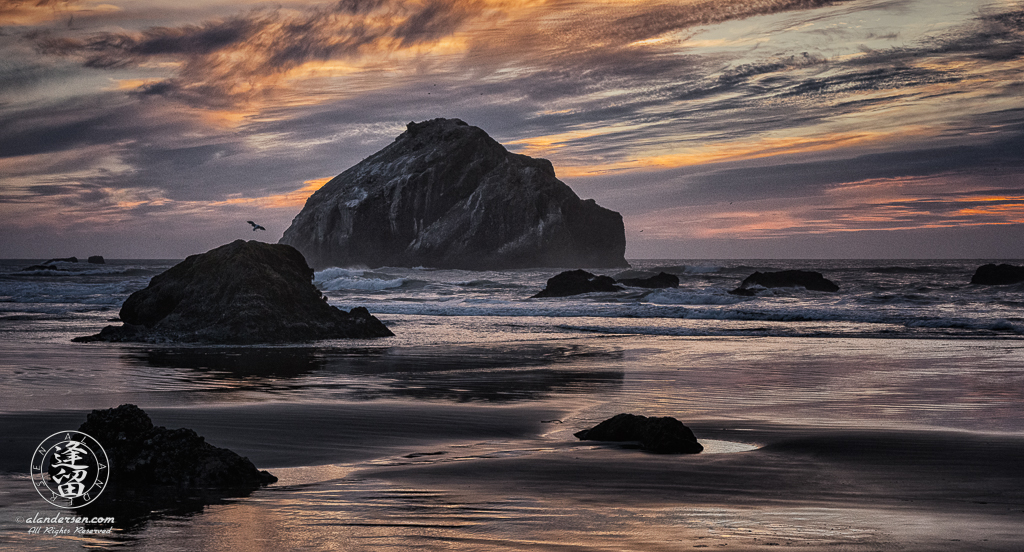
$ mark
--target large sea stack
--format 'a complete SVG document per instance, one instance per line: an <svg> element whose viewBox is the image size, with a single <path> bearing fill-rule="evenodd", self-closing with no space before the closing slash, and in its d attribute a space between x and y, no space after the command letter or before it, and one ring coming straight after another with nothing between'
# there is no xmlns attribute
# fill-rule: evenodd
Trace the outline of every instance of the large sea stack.
<svg viewBox="0 0 1024 552"><path fill-rule="evenodd" d="M557 179L551 162L511 153L480 129L457 119L438 119L412 124L391 144L337 176L312 195L279 242L297 248L314 268L333 266L418 266L482 270L539 267L626 267L624 226L620 214L597 205L593 200L582 200L565 184Z"/></svg>
<svg viewBox="0 0 1024 552"><path fill-rule="evenodd" d="M296 342L325 339L382 337L394 335L383 324L360 306L346 312L328 304L312 282L314 273L299 252L290 246L252 241L237 240L202 254L192 256L152 279L149 286L130 295L119 310L124 326L108 326L97 335L79 338L74 341L120 341L226 343L242 344Z"/></svg>

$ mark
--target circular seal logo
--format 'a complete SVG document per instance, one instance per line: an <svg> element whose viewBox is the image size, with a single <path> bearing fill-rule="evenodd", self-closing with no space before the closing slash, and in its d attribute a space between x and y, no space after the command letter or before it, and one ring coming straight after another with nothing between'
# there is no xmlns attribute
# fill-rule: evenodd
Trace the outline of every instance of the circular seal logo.
<svg viewBox="0 0 1024 552"><path fill-rule="evenodd" d="M62 431L47 437L36 449L32 459L30 470L33 483L37 491L44 500L59 508L70 508L84 506L96 500L106 487L109 479L109 461L105 451L97 440L87 434L76 431Z"/></svg>

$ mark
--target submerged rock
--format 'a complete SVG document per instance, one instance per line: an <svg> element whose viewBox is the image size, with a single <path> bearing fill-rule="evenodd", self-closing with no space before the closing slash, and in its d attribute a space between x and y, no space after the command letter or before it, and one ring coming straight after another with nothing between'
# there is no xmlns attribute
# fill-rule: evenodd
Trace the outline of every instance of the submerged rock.
<svg viewBox="0 0 1024 552"><path fill-rule="evenodd" d="M229 450L211 445L190 429L168 429L156 426L142 409L132 404L124 404L116 408L92 411L78 430L96 439L102 446L110 461L110 483L114 486L138 492L140 487L168 487L180 489L253 489L275 482L277 478L266 471L260 471L248 459Z"/></svg>
<svg viewBox="0 0 1024 552"><path fill-rule="evenodd" d="M231 343L278 343L340 338L368 338L394 335L364 308L358 307L346 312L330 305L312 283L313 273L299 252L290 246L238 240L202 254L192 256L152 279L148 287L129 296L120 309L120 318L125 324L119 327L108 326L97 335L79 338L74 341L125 341Z"/></svg>
<svg viewBox="0 0 1024 552"><path fill-rule="evenodd" d="M1006 285L1024 282L1024 267L1005 264L987 264L978 268L972 277L970 283L977 285Z"/></svg>
<svg viewBox="0 0 1024 552"><path fill-rule="evenodd" d="M750 287L759 286L767 288L780 287L802 287L806 289L815 291L834 292L839 291L839 286L827 279L819 272L799 270L788 270L776 272L756 272L743 280L739 287L729 292L729 294L751 296L756 292Z"/></svg>
<svg viewBox="0 0 1024 552"><path fill-rule="evenodd" d="M594 292L613 292L624 291L622 287L617 285L614 279L608 276L598 276L583 270L576 270L563 272L549 279L545 288L540 292L533 296L533 298L555 297L563 297Z"/></svg>
<svg viewBox="0 0 1024 552"><path fill-rule="evenodd" d="M583 430L574 434L580 440L624 442L638 442L642 449L657 453L700 453L703 448L689 428L673 417L648 417L623 413L613 417L588 430Z"/></svg>
<svg viewBox="0 0 1024 552"><path fill-rule="evenodd" d="M661 272L656 275L645 278L621 278L615 281L621 284L632 287L653 288L667 288L678 287L679 283L679 277L665 272Z"/></svg>
<svg viewBox="0 0 1024 552"><path fill-rule="evenodd" d="M393 143L342 173L312 195L279 242L296 247L315 268L350 265L424 267L488 270L536 267L628 267L624 258L625 234L621 215L597 205L593 200L582 200L565 184L557 179L551 162L511 153L480 129L457 119L438 119L412 124Z"/></svg>

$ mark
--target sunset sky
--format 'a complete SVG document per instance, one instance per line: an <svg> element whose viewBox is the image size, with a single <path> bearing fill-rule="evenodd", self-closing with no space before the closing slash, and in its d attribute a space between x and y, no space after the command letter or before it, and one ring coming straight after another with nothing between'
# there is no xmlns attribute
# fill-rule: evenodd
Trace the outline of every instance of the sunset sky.
<svg viewBox="0 0 1024 552"><path fill-rule="evenodd" d="M1024 258L1024 1L878 0L719 0L639 1L367 0L300 2L105 0L0 0L0 258L30 258L100 255L110 258L181 258L241 238L276 242L313 190L390 142L412 121L454 116L483 129L512 151L551 160L558 176L580 195L624 215L628 258ZM268 229L255 235L245 220L255 220Z"/></svg>

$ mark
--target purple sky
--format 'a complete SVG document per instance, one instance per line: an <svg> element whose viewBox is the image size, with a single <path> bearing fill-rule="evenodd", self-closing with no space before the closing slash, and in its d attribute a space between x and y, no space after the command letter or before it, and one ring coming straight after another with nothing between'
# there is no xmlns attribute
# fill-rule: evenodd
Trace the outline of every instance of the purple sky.
<svg viewBox="0 0 1024 552"><path fill-rule="evenodd" d="M100 255L107 257L180 258L240 238L276 241L315 188L393 140L410 121L453 116L482 128L513 151L551 160L559 177L580 194L624 215L628 258L858 257L863 258L1024 258L1024 2L767 0L619 1L372 0L332 2L0 0L0 257L31 258ZM245 220L255 220L268 229L255 236Z"/></svg>

